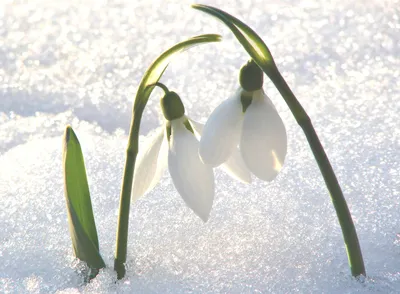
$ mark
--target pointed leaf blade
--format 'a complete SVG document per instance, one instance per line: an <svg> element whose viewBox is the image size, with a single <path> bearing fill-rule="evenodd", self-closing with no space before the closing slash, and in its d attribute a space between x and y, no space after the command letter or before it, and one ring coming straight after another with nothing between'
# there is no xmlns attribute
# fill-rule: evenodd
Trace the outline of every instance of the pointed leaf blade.
<svg viewBox="0 0 400 294"><path fill-rule="evenodd" d="M99 269L105 266L104 262L99 253L99 245L95 222L92 207L83 156L79 141L71 126L67 126L64 136L63 161L64 179L64 187L70 232L73 246L76 257L87 263L90 268Z"/></svg>

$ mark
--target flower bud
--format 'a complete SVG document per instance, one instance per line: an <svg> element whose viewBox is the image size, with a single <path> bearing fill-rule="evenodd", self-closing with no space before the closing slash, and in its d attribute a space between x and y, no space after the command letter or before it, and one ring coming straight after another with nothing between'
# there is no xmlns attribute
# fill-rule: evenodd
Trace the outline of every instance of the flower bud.
<svg viewBox="0 0 400 294"><path fill-rule="evenodd" d="M160 103L165 118L169 121L176 119L177 119L183 116L185 112L184 106L178 94L172 91L170 91L162 98Z"/></svg>
<svg viewBox="0 0 400 294"><path fill-rule="evenodd" d="M240 71L239 80L241 87L245 90L249 92L255 91L261 89L263 85L263 73L262 71L256 63L252 60L242 67Z"/></svg>

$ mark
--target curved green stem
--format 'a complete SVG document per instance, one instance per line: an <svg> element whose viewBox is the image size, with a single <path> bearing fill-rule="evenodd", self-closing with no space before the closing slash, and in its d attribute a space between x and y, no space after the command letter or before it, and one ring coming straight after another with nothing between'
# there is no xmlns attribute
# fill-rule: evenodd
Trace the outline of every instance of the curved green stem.
<svg viewBox="0 0 400 294"><path fill-rule="evenodd" d="M328 190L338 218L342 231L349 263L351 271L353 276L366 275L366 273L361 250L355 227L349 209L333 169L326 154L309 117L294 95L284 79L277 69L275 74L270 76L270 78L288 105L297 122L300 126L305 134L314 156L316 160Z"/></svg>
<svg viewBox="0 0 400 294"><path fill-rule="evenodd" d="M168 94L170 92L167 86L162 83L158 82L154 84L154 85L159 87L163 90L165 94Z"/></svg>
<svg viewBox="0 0 400 294"><path fill-rule="evenodd" d="M209 34L197 36L177 44L160 55L151 65L144 75L138 89L134 103L127 148L126 153L126 158L124 171L120 198L119 215L117 228L116 251L114 263L114 268L117 273L118 279L122 279L125 275L125 265L127 253L127 248L129 219L130 205L132 186L136 159L139 149L138 145L140 124L144 109L155 85L162 75L172 58L182 51L187 49L197 44L220 41L221 37L219 35Z"/></svg>
<svg viewBox="0 0 400 294"><path fill-rule="evenodd" d="M250 56L272 81L284 99L296 120L305 134L314 156L316 160L328 190L338 218L342 231L346 248L349 263L351 270L353 276L366 275L362 254L355 228L345 199L330 163L309 118L307 114L281 75L268 48L261 38L248 26L238 19L220 9L204 5L193 5L192 7L209 14L215 17L226 24Z"/></svg>

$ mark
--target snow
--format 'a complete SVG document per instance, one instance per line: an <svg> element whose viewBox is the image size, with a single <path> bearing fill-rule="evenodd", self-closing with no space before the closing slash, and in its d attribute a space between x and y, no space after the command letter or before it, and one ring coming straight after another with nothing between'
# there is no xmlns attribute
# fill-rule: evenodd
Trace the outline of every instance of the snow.
<svg viewBox="0 0 400 294"><path fill-rule="evenodd" d="M361 244L368 277L362 283L351 278L340 228L321 176L303 134L280 96L267 79L264 87L279 111L288 131L289 145L285 166L277 179L270 183L254 180L250 186L236 182L219 169L215 169L217 191L210 220L205 224L188 209L176 191L167 172L152 192L132 205L131 209L126 279L117 282L112 268L120 187L132 102L144 71L161 52L181 40L201 33L221 33L224 39L220 44L202 45L191 49L171 64L162 80L170 89L179 93L191 118L204 122L212 110L237 88L238 69L248 60L245 52L225 27L215 20L190 8L191 1L22 1L2 0L0 7L0 293L355 293L398 293L400 286L400 133L399 129L400 97L400 6L398 1L263 1L203 1L232 13L254 28L267 43L283 75L310 116L336 172L351 210ZM88 284L83 283L82 265L73 258L64 199L61 161L62 135L66 124L71 124L80 139L85 158L102 255L108 267ZM162 94L158 89L152 95L142 121L141 134L146 135L162 123L158 100Z"/></svg>

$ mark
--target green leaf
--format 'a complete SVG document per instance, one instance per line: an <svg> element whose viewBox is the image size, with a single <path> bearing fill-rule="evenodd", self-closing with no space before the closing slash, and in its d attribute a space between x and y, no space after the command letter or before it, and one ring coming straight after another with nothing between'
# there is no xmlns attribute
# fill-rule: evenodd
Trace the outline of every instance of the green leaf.
<svg viewBox="0 0 400 294"><path fill-rule="evenodd" d="M136 97L134 105L134 111L138 109L143 110L150 96L156 82L158 82L166 68L173 58L177 56L180 51L186 50L195 45L201 44L202 43L217 42L221 40L221 36L214 34L207 34L203 35L200 35L179 43L175 45L160 55L150 66L145 73L139 86Z"/></svg>
<svg viewBox="0 0 400 294"><path fill-rule="evenodd" d="M276 71L275 63L269 49L260 37L249 27L244 23L238 19L231 15L217 8L205 5L196 4L191 6L194 7L192 8L202 11L211 15L215 17L224 23L233 33L251 57L264 71L268 75Z"/></svg>
<svg viewBox="0 0 400 294"><path fill-rule="evenodd" d="M91 269L99 269L105 267L104 262L99 252L99 245L95 222L92 207L89 189L87 179L84 161L80 144L76 135L71 127L67 126L64 134L63 159L64 181L65 196L68 216L69 226L75 256L88 264Z"/></svg>

